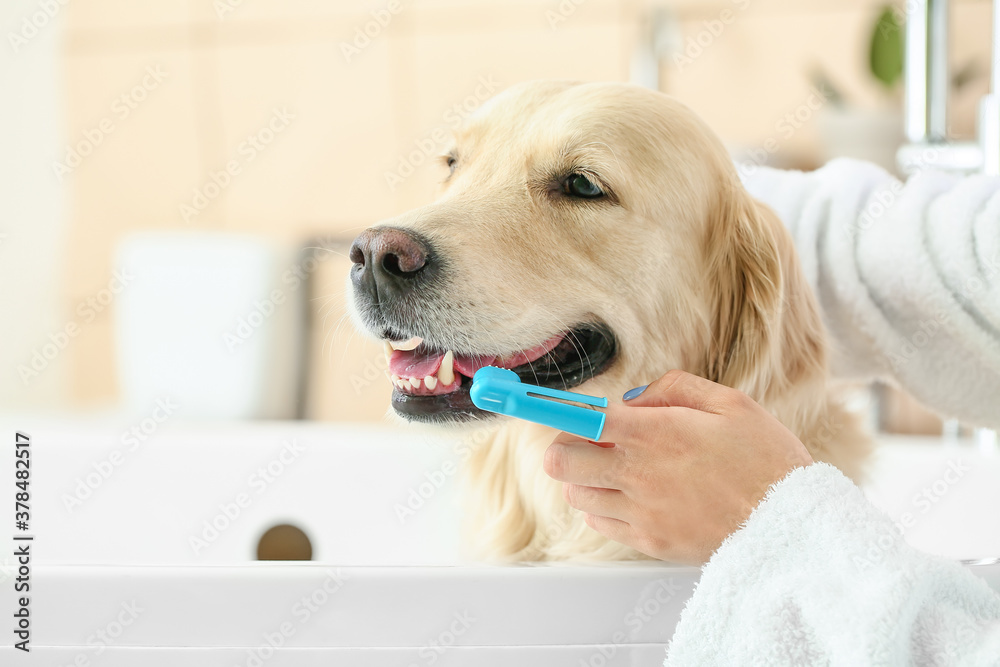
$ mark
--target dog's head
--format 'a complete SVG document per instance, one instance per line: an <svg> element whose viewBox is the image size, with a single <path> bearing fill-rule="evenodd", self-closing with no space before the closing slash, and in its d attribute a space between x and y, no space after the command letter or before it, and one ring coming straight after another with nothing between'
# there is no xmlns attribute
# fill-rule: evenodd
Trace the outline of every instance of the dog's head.
<svg viewBox="0 0 1000 667"><path fill-rule="evenodd" d="M445 179L437 201L362 232L351 248L354 317L362 330L386 342L394 385L392 407L406 418L427 422L458 421L487 416L472 405L469 392L472 374L485 364L511 368L526 382L564 389L586 384L582 391L605 395L653 380L670 368L682 368L742 389L758 398L793 375L823 365L818 319L779 220L747 195L722 144L689 109L666 95L626 84L534 82L515 86L488 102L460 128L442 162Z"/></svg>

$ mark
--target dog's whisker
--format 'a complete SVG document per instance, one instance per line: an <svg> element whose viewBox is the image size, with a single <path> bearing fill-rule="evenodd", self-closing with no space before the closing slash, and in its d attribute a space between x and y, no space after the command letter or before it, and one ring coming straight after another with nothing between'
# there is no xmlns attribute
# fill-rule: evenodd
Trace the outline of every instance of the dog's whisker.
<svg viewBox="0 0 1000 667"><path fill-rule="evenodd" d="M301 249L306 250L325 252L340 257L347 259L350 259L349 255L341 251L337 250L333 248L320 246L306 246Z"/></svg>
<svg viewBox="0 0 1000 667"><path fill-rule="evenodd" d="M580 357L582 362L589 364L589 358L583 349L582 344L577 338L575 333L571 330L567 336L574 348L574 350ZM591 373L591 378L594 376ZM564 379L564 385L566 384Z"/></svg>

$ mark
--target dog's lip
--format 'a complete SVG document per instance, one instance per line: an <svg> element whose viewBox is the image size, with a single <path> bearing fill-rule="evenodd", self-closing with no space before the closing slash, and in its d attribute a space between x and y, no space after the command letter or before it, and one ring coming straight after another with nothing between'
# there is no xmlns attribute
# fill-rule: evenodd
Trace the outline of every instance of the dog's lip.
<svg viewBox="0 0 1000 667"><path fill-rule="evenodd" d="M449 393L434 395L418 395L404 392L397 388L393 390L391 401L393 409L401 415L413 421L430 423L442 421L462 422L489 416L491 414L480 410L472 403L470 394L471 380L463 377L458 389Z"/></svg>
<svg viewBox="0 0 1000 667"><path fill-rule="evenodd" d="M578 325L562 336L558 345L540 359L512 368L524 382L567 390L582 384L605 371L617 357L617 340L609 326L599 322ZM492 413L481 411L473 405L469 391L473 382L467 375L455 374L460 383L456 390L438 394L417 394L394 388L391 405L397 413L413 421L434 423L445 422L460 422L489 417Z"/></svg>
<svg viewBox="0 0 1000 667"><path fill-rule="evenodd" d="M426 343L419 337L412 338L410 342L415 344L400 347L390 341L385 349L388 368L393 384L405 394L418 395L440 395L457 391L459 387L451 378L472 378L479 369L485 366L494 366L510 369L532 363L547 354L559 345L570 332L564 331L548 338L539 344L520 350L503 354L481 353L466 354L460 351L448 350ZM447 385L441 383L441 378L447 378ZM425 386L424 380L433 384Z"/></svg>

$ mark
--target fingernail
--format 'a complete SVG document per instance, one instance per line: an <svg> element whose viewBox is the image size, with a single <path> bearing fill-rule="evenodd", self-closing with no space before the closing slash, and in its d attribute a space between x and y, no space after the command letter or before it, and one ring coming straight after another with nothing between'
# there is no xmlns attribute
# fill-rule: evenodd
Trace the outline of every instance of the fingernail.
<svg viewBox="0 0 1000 667"><path fill-rule="evenodd" d="M643 386L634 388L626 392L623 396L623 401L628 401L634 399L643 393L648 386L648 384Z"/></svg>

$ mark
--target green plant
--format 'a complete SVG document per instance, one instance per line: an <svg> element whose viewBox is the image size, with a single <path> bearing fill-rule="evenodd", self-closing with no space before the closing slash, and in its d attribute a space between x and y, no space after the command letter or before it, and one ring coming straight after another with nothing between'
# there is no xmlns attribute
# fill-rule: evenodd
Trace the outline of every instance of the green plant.
<svg viewBox="0 0 1000 667"><path fill-rule="evenodd" d="M886 6L882 10L875 25L870 44L869 59L870 70L874 77L878 80L887 88L893 87L902 77L904 56L903 35L902 26L898 20L897 13L892 7Z"/></svg>

